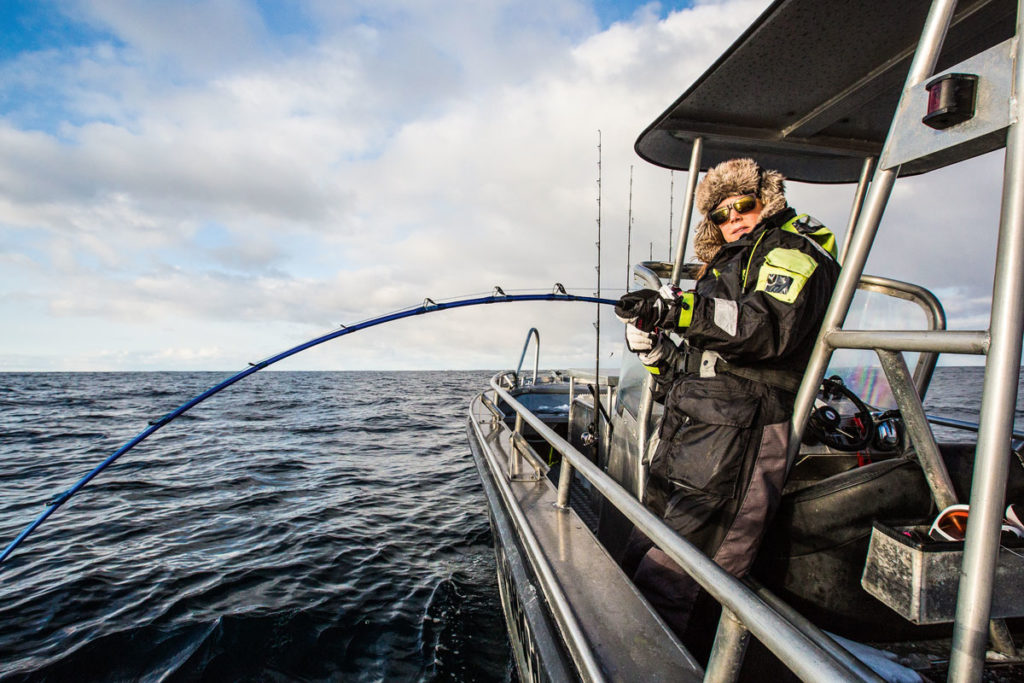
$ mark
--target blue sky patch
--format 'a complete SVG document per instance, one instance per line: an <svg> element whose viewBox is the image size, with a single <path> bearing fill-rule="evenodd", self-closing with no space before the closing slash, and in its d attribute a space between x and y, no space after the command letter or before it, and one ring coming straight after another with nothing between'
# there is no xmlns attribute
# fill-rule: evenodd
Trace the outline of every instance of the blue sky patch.
<svg viewBox="0 0 1024 683"><path fill-rule="evenodd" d="M692 6L692 2L667 0L660 2L647 2L632 0L594 0L593 5L601 24L602 28L606 28L617 22L628 21L639 8L652 5L657 9L656 13L659 18L663 18L673 11Z"/></svg>
<svg viewBox="0 0 1024 683"><path fill-rule="evenodd" d="M118 43L117 36L75 19L57 4L48 0L4 0L0 5L0 61L7 61L22 53L49 50L62 50L103 42Z"/></svg>

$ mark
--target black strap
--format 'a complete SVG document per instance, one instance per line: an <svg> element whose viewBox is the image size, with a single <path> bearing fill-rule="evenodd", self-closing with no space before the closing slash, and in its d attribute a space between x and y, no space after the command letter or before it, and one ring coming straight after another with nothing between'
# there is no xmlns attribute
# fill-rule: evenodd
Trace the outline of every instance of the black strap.
<svg viewBox="0 0 1024 683"><path fill-rule="evenodd" d="M798 390L802 380L802 374L790 371L766 368L757 368L732 364L720 358L716 358L714 372L722 372L746 379L774 386L795 394ZM687 346L683 362L684 372L688 374L700 374L703 354L703 350Z"/></svg>
<svg viewBox="0 0 1024 683"><path fill-rule="evenodd" d="M802 379L802 374L783 370L764 368L755 368L732 365L719 358L716 367L716 371L722 371L743 378L777 387L794 394L798 392Z"/></svg>
<svg viewBox="0 0 1024 683"><path fill-rule="evenodd" d="M683 364L682 362L683 371L687 374L699 374L702 357L702 350L692 347L688 344L683 348L679 350L683 353Z"/></svg>

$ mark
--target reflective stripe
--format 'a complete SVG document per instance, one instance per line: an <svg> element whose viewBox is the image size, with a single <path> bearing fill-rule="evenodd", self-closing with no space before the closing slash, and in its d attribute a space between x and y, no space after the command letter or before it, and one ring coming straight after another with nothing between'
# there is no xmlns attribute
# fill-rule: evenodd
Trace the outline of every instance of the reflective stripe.
<svg viewBox="0 0 1024 683"><path fill-rule="evenodd" d="M655 366L648 366L644 366L651 374L656 375L660 375L660 370Z"/></svg>
<svg viewBox="0 0 1024 683"><path fill-rule="evenodd" d="M714 321L717 326L731 336L736 336L738 321L738 306L736 301L728 299L714 298Z"/></svg>
<svg viewBox="0 0 1024 683"><path fill-rule="evenodd" d="M699 373L701 378L708 378L717 376L716 365L721 357L717 352L709 350L703 350L701 357Z"/></svg>
<svg viewBox="0 0 1024 683"><path fill-rule="evenodd" d="M776 248L769 252L759 272L755 291L761 291L783 302L793 304L808 279L814 272L818 265L814 258L796 249Z"/></svg>
<svg viewBox="0 0 1024 683"><path fill-rule="evenodd" d="M689 327L691 323L694 306L694 296L693 292L686 292L680 295L680 313L677 326L681 328Z"/></svg>
<svg viewBox="0 0 1024 683"><path fill-rule="evenodd" d="M828 228L815 219L803 213L781 226L782 230L805 237L820 251L834 259L837 259L837 250L835 236Z"/></svg>
<svg viewBox="0 0 1024 683"><path fill-rule="evenodd" d="M747 285L747 277L752 261L757 249L761 242L768 233L768 230L764 230L758 238L751 250L748 259L746 267L743 269L742 274L743 289L745 290Z"/></svg>

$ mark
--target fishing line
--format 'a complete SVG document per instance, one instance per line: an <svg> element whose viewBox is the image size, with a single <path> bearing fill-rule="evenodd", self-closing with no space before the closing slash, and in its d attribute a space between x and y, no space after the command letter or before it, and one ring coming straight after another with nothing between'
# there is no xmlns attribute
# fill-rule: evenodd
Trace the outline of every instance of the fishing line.
<svg viewBox="0 0 1024 683"><path fill-rule="evenodd" d="M614 305L616 300L568 294L560 284L556 284L553 292L546 294L506 294L497 286L489 296L449 301L438 303L427 297L421 305L349 325L305 342L250 366L189 400L174 410L151 422L149 426L114 452L65 492L56 495L46 502L47 508L9 544L0 556L0 563L4 562L21 543L52 514L108 466L158 430L197 405L237 382L277 362L328 341L374 326L384 324L408 317L450 309L487 304L529 301L552 301L583 302Z"/></svg>

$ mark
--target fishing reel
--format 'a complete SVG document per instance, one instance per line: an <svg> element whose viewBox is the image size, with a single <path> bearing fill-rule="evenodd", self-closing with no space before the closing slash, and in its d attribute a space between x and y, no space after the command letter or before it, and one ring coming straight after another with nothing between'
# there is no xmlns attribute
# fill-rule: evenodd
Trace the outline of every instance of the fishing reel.
<svg viewBox="0 0 1024 683"><path fill-rule="evenodd" d="M845 385L839 376L833 376L823 381L809 418L806 432L811 442L820 443L833 450L844 452L855 452L863 450L877 438L876 427L870 408L851 390Z"/></svg>

